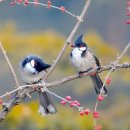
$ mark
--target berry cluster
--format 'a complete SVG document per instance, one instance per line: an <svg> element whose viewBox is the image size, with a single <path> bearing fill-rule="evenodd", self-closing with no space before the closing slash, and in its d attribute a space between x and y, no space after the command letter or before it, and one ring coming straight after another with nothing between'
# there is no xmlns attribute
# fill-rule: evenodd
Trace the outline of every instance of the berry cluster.
<svg viewBox="0 0 130 130"><path fill-rule="evenodd" d="M104 96L100 94L99 94L97 98L97 100L95 110L93 113L93 117L95 122L95 119L99 118L99 114L100 115L98 111L97 112L97 108L98 102L100 102L104 100ZM109 78L106 79L106 84L109 85L110 85L112 80L110 76ZM96 121L95 123L95 130L101 130L101 125L96 125ZM102 87L103 87L103 86L102 85ZM102 91L102 90L101 89L101 91Z"/></svg>
<svg viewBox="0 0 130 130"><path fill-rule="evenodd" d="M89 109L85 109L84 111L83 107L79 107L81 106L80 102L76 100L72 100L71 96L66 96L65 98L61 100L61 104L63 105L67 105L65 104L68 103L70 104L70 107L74 107L75 106L76 108L77 106L80 112L80 116L87 115L91 112L90 111Z"/></svg>

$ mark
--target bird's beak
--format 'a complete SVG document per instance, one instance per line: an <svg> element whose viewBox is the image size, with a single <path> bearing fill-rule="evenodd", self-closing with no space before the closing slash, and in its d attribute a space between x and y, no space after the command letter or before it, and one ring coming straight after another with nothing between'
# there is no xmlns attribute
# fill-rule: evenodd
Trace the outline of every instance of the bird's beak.
<svg viewBox="0 0 130 130"><path fill-rule="evenodd" d="M72 44L71 47L74 48L75 46L75 44Z"/></svg>

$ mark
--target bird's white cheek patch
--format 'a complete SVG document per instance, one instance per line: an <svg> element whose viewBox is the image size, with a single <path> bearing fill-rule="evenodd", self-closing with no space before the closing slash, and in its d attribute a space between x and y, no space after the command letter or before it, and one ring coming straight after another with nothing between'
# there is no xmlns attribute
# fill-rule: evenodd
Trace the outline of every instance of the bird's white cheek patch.
<svg viewBox="0 0 130 130"><path fill-rule="evenodd" d="M86 47L81 47L78 49L82 51L86 50Z"/></svg>
<svg viewBox="0 0 130 130"><path fill-rule="evenodd" d="M33 73L36 72L35 68L32 67L30 63L27 63L25 67L26 71L29 72Z"/></svg>

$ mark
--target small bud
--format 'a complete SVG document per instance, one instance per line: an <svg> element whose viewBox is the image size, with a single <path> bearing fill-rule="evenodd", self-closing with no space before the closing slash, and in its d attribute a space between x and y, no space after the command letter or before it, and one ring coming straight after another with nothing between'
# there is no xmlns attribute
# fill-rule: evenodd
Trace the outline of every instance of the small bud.
<svg viewBox="0 0 130 130"><path fill-rule="evenodd" d="M60 8L63 14L65 12L65 8L66 7L62 6Z"/></svg>
<svg viewBox="0 0 130 130"><path fill-rule="evenodd" d="M50 9L51 7L51 2L52 1L48 0L47 4L47 8Z"/></svg>

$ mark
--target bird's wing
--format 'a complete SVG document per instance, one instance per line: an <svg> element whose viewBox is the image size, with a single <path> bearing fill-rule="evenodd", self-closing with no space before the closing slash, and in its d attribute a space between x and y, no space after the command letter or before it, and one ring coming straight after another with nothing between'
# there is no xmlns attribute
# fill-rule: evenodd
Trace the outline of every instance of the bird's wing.
<svg viewBox="0 0 130 130"><path fill-rule="evenodd" d="M93 55L96 62L96 64L100 69L101 65L99 59L94 55Z"/></svg>
<svg viewBox="0 0 130 130"><path fill-rule="evenodd" d="M94 59L95 59L96 64L100 69L101 65L100 62L96 55L92 52L90 48L88 48L88 51L93 54Z"/></svg>

